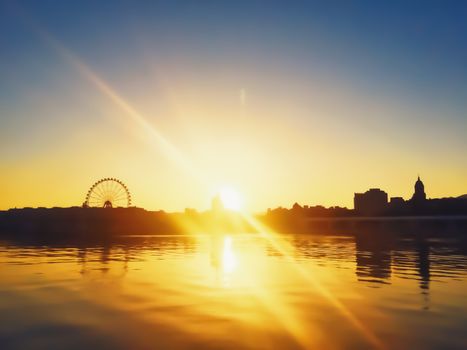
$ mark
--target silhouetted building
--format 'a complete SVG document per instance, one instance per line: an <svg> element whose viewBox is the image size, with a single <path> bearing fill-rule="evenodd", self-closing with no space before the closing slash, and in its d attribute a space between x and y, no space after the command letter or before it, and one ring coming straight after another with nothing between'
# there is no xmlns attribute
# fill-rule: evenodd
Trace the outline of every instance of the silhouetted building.
<svg viewBox="0 0 467 350"><path fill-rule="evenodd" d="M401 197L391 197L390 200L390 205L395 206L400 206L404 204L405 202L403 198Z"/></svg>
<svg viewBox="0 0 467 350"><path fill-rule="evenodd" d="M215 195L217 196L213 197L211 205L211 210L215 212L223 211L224 210L224 206L221 199L219 195Z"/></svg>
<svg viewBox="0 0 467 350"><path fill-rule="evenodd" d="M414 202L420 203L426 201L426 195L424 189L424 185L419 176L414 186L414 193L411 199Z"/></svg>
<svg viewBox="0 0 467 350"><path fill-rule="evenodd" d="M396 215L394 216L404 215L409 213L409 210L407 206L408 201L407 203L402 197L391 197L389 202L388 209L386 213L389 215Z"/></svg>
<svg viewBox="0 0 467 350"><path fill-rule="evenodd" d="M355 193L354 198L354 208L357 213L365 215L369 215L382 214L387 209L388 201L388 197L387 193L377 188L374 188L369 190L364 193Z"/></svg>

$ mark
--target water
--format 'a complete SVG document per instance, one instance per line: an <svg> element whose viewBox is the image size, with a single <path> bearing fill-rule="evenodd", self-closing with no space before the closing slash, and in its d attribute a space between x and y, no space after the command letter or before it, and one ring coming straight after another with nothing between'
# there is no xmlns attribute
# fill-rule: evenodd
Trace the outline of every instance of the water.
<svg viewBox="0 0 467 350"><path fill-rule="evenodd" d="M8 242L0 242L0 343L2 349L243 349L363 349L370 348L405 349L459 349L467 347L467 253L465 241L455 237L422 239L390 238L377 242L367 237L338 237L293 235L269 237L251 235L215 236L120 237L107 244L64 244L44 245Z"/></svg>

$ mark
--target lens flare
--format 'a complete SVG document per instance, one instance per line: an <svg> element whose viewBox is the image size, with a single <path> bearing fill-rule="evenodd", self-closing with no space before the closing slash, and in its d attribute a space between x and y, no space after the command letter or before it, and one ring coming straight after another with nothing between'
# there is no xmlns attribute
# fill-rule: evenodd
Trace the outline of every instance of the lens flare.
<svg viewBox="0 0 467 350"><path fill-rule="evenodd" d="M225 209L233 210L234 211L240 211L242 208L242 199L239 193L234 189L230 187L224 187L220 189L219 194L220 198Z"/></svg>

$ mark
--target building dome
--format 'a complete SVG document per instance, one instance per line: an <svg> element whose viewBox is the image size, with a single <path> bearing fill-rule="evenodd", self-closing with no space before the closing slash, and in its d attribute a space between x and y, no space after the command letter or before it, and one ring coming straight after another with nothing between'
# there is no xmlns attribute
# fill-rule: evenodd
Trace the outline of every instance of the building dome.
<svg viewBox="0 0 467 350"><path fill-rule="evenodd" d="M412 200L418 202L425 201L426 199L426 195L424 189L424 185L419 176L418 177L416 183L415 181L414 190L415 190L413 196L412 195Z"/></svg>
<svg viewBox="0 0 467 350"><path fill-rule="evenodd" d="M415 183L415 187L414 185L415 191L415 192L420 191L424 192L424 185L422 181L421 182L419 175L418 178L416 182Z"/></svg>

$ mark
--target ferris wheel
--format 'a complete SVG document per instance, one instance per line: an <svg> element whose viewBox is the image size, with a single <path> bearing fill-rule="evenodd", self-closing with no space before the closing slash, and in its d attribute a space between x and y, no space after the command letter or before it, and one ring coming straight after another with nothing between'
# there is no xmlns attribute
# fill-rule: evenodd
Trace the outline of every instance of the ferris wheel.
<svg viewBox="0 0 467 350"><path fill-rule="evenodd" d="M83 205L85 207L113 208L118 207L131 207L131 195L126 185L120 180L113 178L104 178L94 183L89 190L86 196L86 199Z"/></svg>

